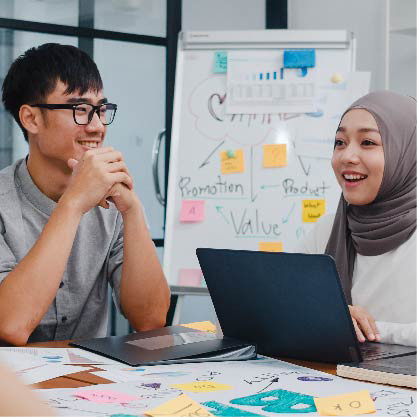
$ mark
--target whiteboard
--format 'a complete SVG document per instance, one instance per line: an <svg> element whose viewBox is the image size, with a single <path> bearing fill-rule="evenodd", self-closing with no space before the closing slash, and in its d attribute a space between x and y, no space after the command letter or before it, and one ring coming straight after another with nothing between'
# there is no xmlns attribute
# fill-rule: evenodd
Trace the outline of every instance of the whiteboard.
<svg viewBox="0 0 417 417"><path fill-rule="evenodd" d="M313 226L324 200L324 213L334 212L340 195L340 189L334 177L330 162L333 148L335 131L343 111L362 91L354 88L355 42L352 34L345 31L310 31L269 30L265 31L181 32L178 49L168 190L164 258L164 270L170 285L206 285L198 279L199 265L195 253L197 247L225 248L255 250L265 247L259 244L273 243L285 251L292 251ZM278 70L282 63L284 50L315 49L315 66L307 69L307 75L301 80L299 69L285 69L284 80L313 81L314 85L313 112L296 113L290 102L287 111L260 113L258 102L244 102L247 111L240 113L228 113L227 104L233 93L230 87L237 71L247 68L259 68L260 73L275 62ZM284 145L284 166L264 168L265 145ZM243 172L222 173L221 152L226 152L226 157L235 158L243 154ZM227 54L227 73L216 72L215 53ZM189 208L199 221L180 221L181 217Z"/></svg>

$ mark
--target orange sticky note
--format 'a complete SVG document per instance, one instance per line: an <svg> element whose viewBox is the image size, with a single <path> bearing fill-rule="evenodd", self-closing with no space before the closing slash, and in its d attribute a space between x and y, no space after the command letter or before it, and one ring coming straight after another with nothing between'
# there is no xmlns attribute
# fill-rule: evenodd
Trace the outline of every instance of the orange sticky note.
<svg viewBox="0 0 417 417"><path fill-rule="evenodd" d="M204 212L205 200L183 200L180 213L180 222L200 222L204 220Z"/></svg>
<svg viewBox="0 0 417 417"><path fill-rule="evenodd" d="M263 166L266 168L278 167L282 167L287 166L287 144L264 144L263 147Z"/></svg>
<svg viewBox="0 0 417 417"><path fill-rule="evenodd" d="M283 246L282 242L259 242L259 251L272 252L282 252L283 250Z"/></svg>
<svg viewBox="0 0 417 417"><path fill-rule="evenodd" d="M202 276L203 278L202 271L199 269L180 269L179 273L179 277L178 284L182 286L200 286L201 284Z"/></svg>
<svg viewBox="0 0 417 417"><path fill-rule="evenodd" d="M212 333L216 333L217 329L215 325L210 321L204 321L200 322L196 322L185 324L181 324L181 326L190 328L198 330Z"/></svg>
<svg viewBox="0 0 417 417"><path fill-rule="evenodd" d="M318 218L325 214L325 199L320 199L316 200L302 200L302 221L306 223L316 222Z"/></svg>
<svg viewBox="0 0 417 417"><path fill-rule="evenodd" d="M244 155L243 150L237 150L233 152L227 151L223 151L220 153L221 159L221 168L222 174L239 173L244 171Z"/></svg>
<svg viewBox="0 0 417 417"><path fill-rule="evenodd" d="M369 391L365 390L357 392L334 396L321 398L313 398L319 415L326 416L340 416L366 414L373 413L376 411L374 402L371 397Z"/></svg>
<svg viewBox="0 0 417 417"><path fill-rule="evenodd" d="M165 416L185 416L214 417L208 410L185 394L181 394L181 395L163 404L145 412L144 414L148 416L154 417Z"/></svg>

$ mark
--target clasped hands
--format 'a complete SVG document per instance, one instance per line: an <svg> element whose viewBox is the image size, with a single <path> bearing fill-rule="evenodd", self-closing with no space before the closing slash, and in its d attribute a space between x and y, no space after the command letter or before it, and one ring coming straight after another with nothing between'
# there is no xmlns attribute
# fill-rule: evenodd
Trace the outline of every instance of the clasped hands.
<svg viewBox="0 0 417 417"><path fill-rule="evenodd" d="M70 199L80 211L82 215L97 205L105 208L109 207L108 200L113 201L119 211L124 214L140 202L133 190L133 181L131 176L123 159L122 153L110 147L89 150L85 152L81 160L70 158L67 163L68 167L72 169L72 175L71 180L66 190L63 195Z"/></svg>

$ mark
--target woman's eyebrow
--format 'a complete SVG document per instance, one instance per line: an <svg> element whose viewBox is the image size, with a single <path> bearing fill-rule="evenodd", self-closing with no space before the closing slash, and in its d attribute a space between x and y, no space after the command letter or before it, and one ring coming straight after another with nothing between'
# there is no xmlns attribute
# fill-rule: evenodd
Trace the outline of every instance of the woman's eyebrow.
<svg viewBox="0 0 417 417"><path fill-rule="evenodd" d="M370 128L362 127L364 128L361 128L357 129L357 132L363 133L374 132L379 134L380 133L378 129ZM337 132L346 132L347 129L344 127L343 126L339 126L337 130Z"/></svg>

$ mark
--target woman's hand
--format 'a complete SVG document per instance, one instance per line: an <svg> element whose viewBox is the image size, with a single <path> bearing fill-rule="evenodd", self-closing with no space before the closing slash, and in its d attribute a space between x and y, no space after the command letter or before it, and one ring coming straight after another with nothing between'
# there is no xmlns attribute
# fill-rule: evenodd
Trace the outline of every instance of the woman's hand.
<svg viewBox="0 0 417 417"><path fill-rule="evenodd" d="M354 306L348 305L355 330L359 342L365 342L366 340L378 342L380 341L380 337L379 332L376 326L374 318L363 308L359 306Z"/></svg>

